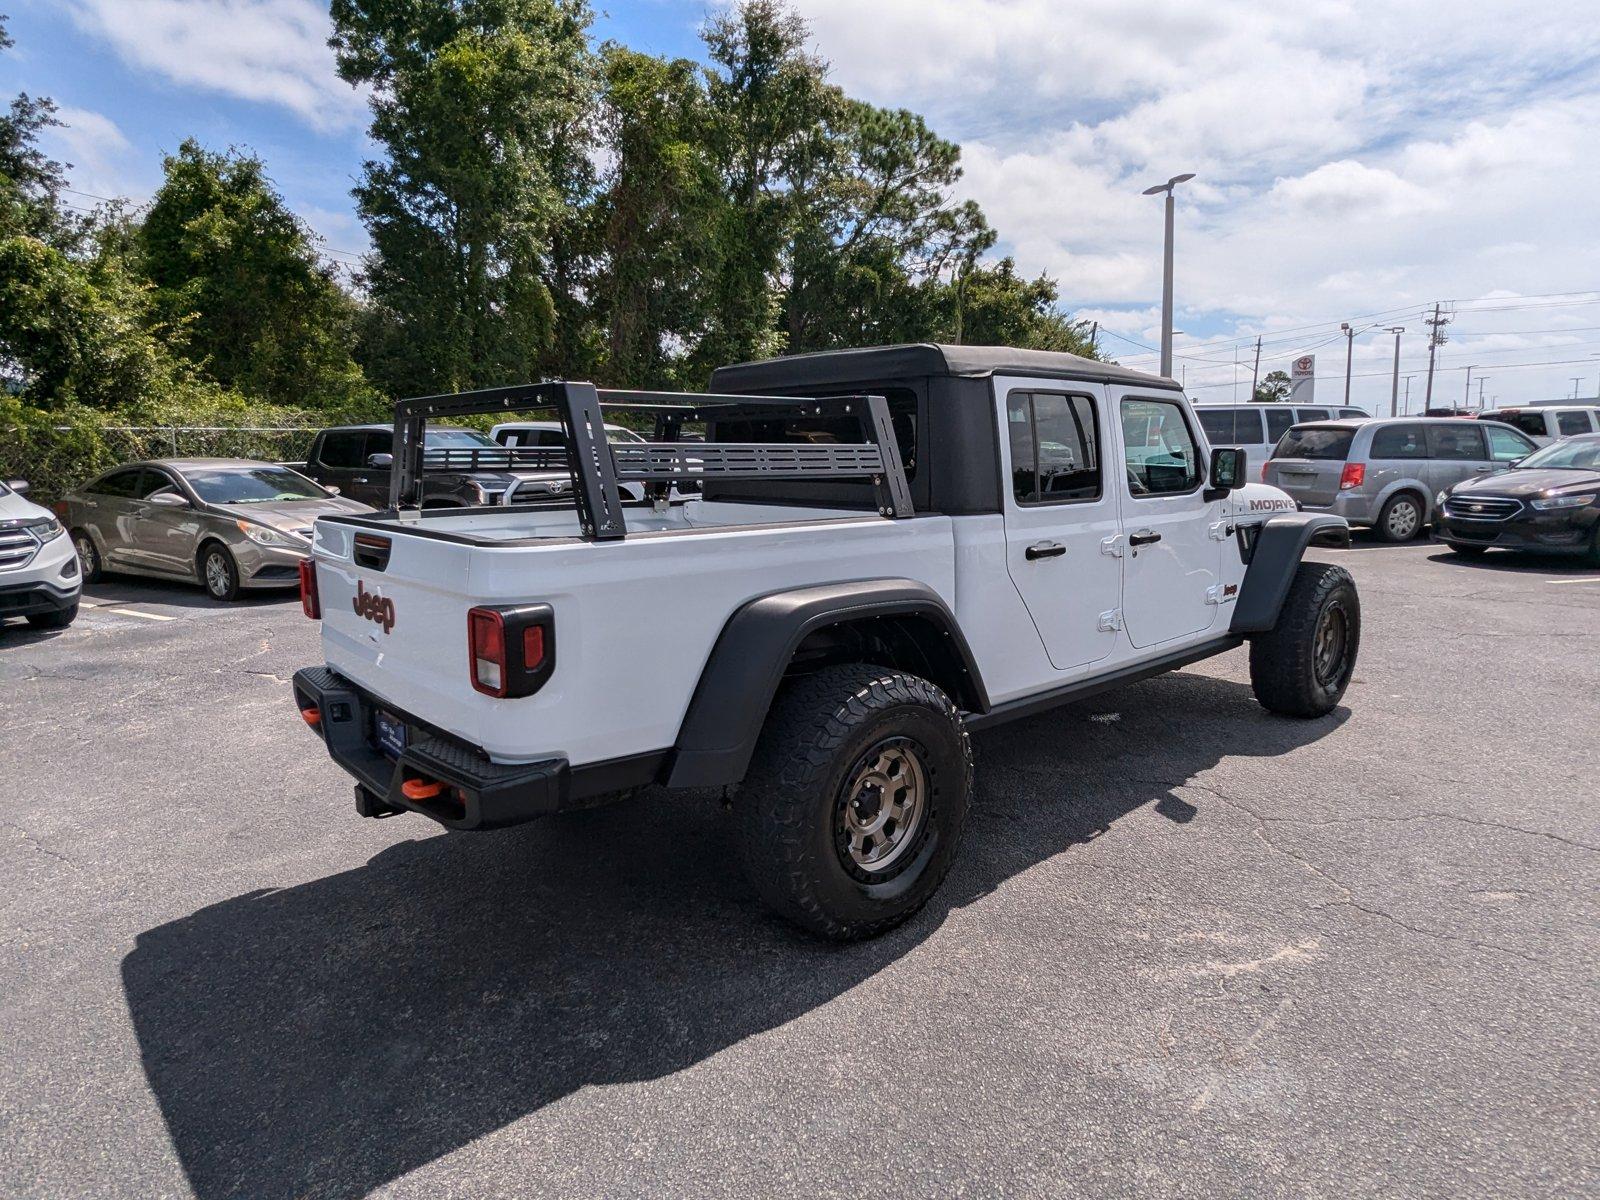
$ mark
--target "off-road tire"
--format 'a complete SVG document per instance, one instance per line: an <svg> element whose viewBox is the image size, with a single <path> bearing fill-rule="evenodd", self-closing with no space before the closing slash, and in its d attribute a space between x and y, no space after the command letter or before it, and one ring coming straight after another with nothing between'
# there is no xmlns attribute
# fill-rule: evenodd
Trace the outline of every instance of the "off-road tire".
<svg viewBox="0 0 1600 1200"><path fill-rule="evenodd" d="M233 601L239 597L241 588L239 567L231 552L220 542L213 541L203 544L197 556L198 573L201 584L211 598L220 601ZM213 556L220 556L222 570L219 579L213 580L211 573Z"/></svg>
<svg viewBox="0 0 1600 1200"><path fill-rule="evenodd" d="M1373 529L1382 541L1396 544L1408 542L1420 535L1426 523L1426 504L1412 492L1400 492L1393 496L1383 505ZM1398 533L1391 530L1391 519L1402 504L1407 504L1416 510L1417 517L1416 522L1408 532Z"/></svg>
<svg viewBox="0 0 1600 1200"><path fill-rule="evenodd" d="M1341 567L1318 563L1299 564L1274 628L1252 639L1250 654L1251 683L1258 701L1271 712L1309 719L1325 715L1338 705L1351 679L1360 646L1360 600L1352 576ZM1344 627L1344 643L1335 672L1319 674L1317 647L1323 620L1330 610L1337 610Z"/></svg>
<svg viewBox="0 0 1600 1200"><path fill-rule="evenodd" d="M66 628L73 622L78 614L79 606L76 602L67 608L55 612L31 614L25 618L31 628L38 630L57 630Z"/></svg>
<svg viewBox="0 0 1600 1200"><path fill-rule="evenodd" d="M736 802L742 867L764 903L795 924L819 936L842 941L869 938L900 924L920 909L944 880L959 846L971 793L972 759L969 739L957 708L940 688L923 678L867 664L845 664L794 679L782 688L772 707ZM916 750L925 776L926 806L897 867L886 868L881 875L847 864L849 850L839 842L846 787L862 758L887 739L901 739Z"/></svg>
<svg viewBox="0 0 1600 1200"><path fill-rule="evenodd" d="M103 577L103 565L100 554L91 534L87 530L79 528L70 531L75 553L78 555L82 584L91 584Z"/></svg>

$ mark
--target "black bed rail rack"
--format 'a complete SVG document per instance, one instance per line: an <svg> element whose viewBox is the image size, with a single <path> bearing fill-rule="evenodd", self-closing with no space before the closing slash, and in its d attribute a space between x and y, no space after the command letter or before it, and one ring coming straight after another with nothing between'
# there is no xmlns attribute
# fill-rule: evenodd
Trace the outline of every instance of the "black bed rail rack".
<svg viewBox="0 0 1600 1200"><path fill-rule="evenodd" d="M562 424L571 451L550 464L568 469L583 536L592 540L618 540L627 535L619 482L643 482L650 501L664 501L673 483L765 479L832 480L863 478L873 481L878 512L891 519L912 516L913 507L886 399L881 394L815 398L603 390L589 383L556 381L402 400L396 404L390 506L396 515L419 510L421 481L435 451L424 451L426 421L444 417L552 409ZM862 442L849 444L679 442L684 424L729 419L796 419L810 416L851 416L860 423ZM607 441L602 407L654 416L655 441L612 445Z"/></svg>

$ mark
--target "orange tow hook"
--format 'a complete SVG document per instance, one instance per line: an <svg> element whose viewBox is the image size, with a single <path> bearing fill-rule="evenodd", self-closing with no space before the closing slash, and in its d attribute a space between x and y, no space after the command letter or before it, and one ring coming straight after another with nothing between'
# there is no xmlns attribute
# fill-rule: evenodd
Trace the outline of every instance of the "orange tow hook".
<svg viewBox="0 0 1600 1200"><path fill-rule="evenodd" d="M309 726L315 727L319 725L321 720L321 716L320 709L316 707L308 707L300 710L301 716Z"/></svg>
<svg viewBox="0 0 1600 1200"><path fill-rule="evenodd" d="M440 782L420 779L408 779L402 785L402 792L409 800L420 801L435 798L446 790L446 785Z"/></svg>

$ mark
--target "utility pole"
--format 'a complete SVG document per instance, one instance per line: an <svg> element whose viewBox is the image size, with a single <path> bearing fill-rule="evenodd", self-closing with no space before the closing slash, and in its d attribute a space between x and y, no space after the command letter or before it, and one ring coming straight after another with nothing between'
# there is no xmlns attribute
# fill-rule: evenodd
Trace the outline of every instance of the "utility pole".
<svg viewBox="0 0 1600 1200"><path fill-rule="evenodd" d="M1441 316L1441 305L1436 303L1433 317L1424 321L1430 328L1428 373L1424 404L1424 411L1431 406L1431 400L1437 347L1448 340L1444 332L1444 326L1449 323L1449 318Z"/></svg>
<svg viewBox="0 0 1600 1200"><path fill-rule="evenodd" d="M1579 387L1582 377L1573 377L1574 388L1573 399L1577 399L1579 394Z"/></svg>
<svg viewBox="0 0 1600 1200"><path fill-rule="evenodd" d="M1257 393L1260 360L1262 345L1262 339L1259 335L1255 347L1254 363L1252 375L1251 402L1255 401Z"/></svg>
<svg viewBox="0 0 1600 1200"><path fill-rule="evenodd" d="M1400 335L1405 331L1405 327L1388 327L1385 331L1394 335L1395 341L1393 363L1393 376L1391 398L1391 417L1398 415L1399 376L1400 356Z"/></svg>
<svg viewBox="0 0 1600 1200"><path fill-rule="evenodd" d="M1470 406L1470 386L1474 365L1468 365L1466 369L1466 383L1463 404L1464 408Z"/></svg>
<svg viewBox="0 0 1600 1200"><path fill-rule="evenodd" d="M1160 375L1170 379L1172 375L1173 323L1173 251L1175 216L1174 190L1176 185L1195 178L1193 173L1183 173L1170 178L1165 184L1151 186L1142 193L1147 196L1165 193L1164 217L1165 227L1163 274L1162 334L1160 352Z"/></svg>
<svg viewBox="0 0 1600 1200"><path fill-rule="evenodd" d="M1347 408L1350 403L1350 397L1354 328L1348 323L1341 323L1340 329L1345 333L1347 340L1347 361L1344 394L1344 404Z"/></svg>
<svg viewBox="0 0 1600 1200"><path fill-rule="evenodd" d="M1478 409L1481 411L1484 407L1484 388L1487 377L1479 375L1479 386Z"/></svg>
<svg viewBox="0 0 1600 1200"><path fill-rule="evenodd" d="M1092 323L1091 336L1091 351L1093 355L1097 357L1098 351L1097 341L1098 333L1098 322L1097 320Z"/></svg>
<svg viewBox="0 0 1600 1200"><path fill-rule="evenodd" d="M1411 382L1415 375L1407 375L1405 378L1405 391L1402 409L1402 413L1409 414L1409 395Z"/></svg>

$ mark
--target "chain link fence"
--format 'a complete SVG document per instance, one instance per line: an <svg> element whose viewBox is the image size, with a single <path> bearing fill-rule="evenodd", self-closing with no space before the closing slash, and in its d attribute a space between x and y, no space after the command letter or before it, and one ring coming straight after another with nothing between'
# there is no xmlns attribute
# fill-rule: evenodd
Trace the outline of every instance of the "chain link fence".
<svg viewBox="0 0 1600 1200"><path fill-rule="evenodd" d="M312 427L136 426L63 425L14 428L0 431L0 478L28 480L31 499L47 505L103 472L122 463L144 459L183 457L218 457L255 459L273 462L303 462L317 429Z"/></svg>

